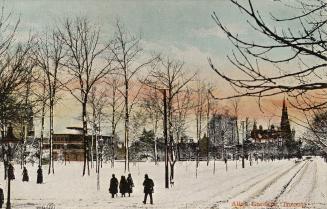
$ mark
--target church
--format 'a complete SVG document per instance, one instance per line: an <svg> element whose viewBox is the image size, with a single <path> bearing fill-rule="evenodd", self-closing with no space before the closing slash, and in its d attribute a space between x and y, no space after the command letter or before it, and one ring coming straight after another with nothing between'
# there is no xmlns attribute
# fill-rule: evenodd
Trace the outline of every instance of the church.
<svg viewBox="0 0 327 209"><path fill-rule="evenodd" d="M281 118L280 125L279 127L274 127L276 126L272 125L266 129L265 129L260 125L258 129L256 122L254 122L252 131L251 132L252 143L262 143L271 142L276 144L279 146L283 146L286 141L294 141L295 139L295 130L293 129L291 130L290 122L289 120L287 107L285 99L283 101L282 114Z"/></svg>

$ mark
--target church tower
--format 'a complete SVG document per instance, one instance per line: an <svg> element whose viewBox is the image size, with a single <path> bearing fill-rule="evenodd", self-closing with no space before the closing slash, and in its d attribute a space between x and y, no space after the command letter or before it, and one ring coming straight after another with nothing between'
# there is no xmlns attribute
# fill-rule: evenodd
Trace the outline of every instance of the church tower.
<svg viewBox="0 0 327 209"><path fill-rule="evenodd" d="M251 138L255 139L256 141L257 129L257 125L255 120L254 119L253 127L251 133Z"/></svg>
<svg viewBox="0 0 327 209"><path fill-rule="evenodd" d="M283 104L282 113L280 126L281 130L281 136L282 136L284 140L292 140L292 133L288 116L288 112L285 99L284 97Z"/></svg>

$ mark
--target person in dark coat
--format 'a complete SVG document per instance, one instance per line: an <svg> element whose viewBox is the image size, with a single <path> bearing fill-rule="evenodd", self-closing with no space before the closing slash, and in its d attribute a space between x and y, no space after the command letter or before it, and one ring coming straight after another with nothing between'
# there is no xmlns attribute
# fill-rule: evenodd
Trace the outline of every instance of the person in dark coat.
<svg viewBox="0 0 327 209"><path fill-rule="evenodd" d="M23 169L23 177L22 181L25 182L25 181L28 182L29 180L28 172L25 166Z"/></svg>
<svg viewBox="0 0 327 209"><path fill-rule="evenodd" d="M37 172L37 184L42 184L43 182L43 175L41 166L39 165Z"/></svg>
<svg viewBox="0 0 327 209"><path fill-rule="evenodd" d="M118 181L114 174L112 174L112 179L111 177L109 191L111 194L113 199L114 197L114 195L118 193Z"/></svg>
<svg viewBox="0 0 327 209"><path fill-rule="evenodd" d="M130 198L130 194L134 191L133 190L134 185L133 180L130 173L129 175L128 173L127 181L128 191L127 191L129 195Z"/></svg>
<svg viewBox="0 0 327 209"><path fill-rule="evenodd" d="M4 197L3 190L4 189L0 188L0 207L1 209L4 202Z"/></svg>
<svg viewBox="0 0 327 209"><path fill-rule="evenodd" d="M125 177L126 176L121 176L121 179L119 185L119 189L122 197L125 197L125 193L129 192L128 191L128 186L127 181Z"/></svg>
<svg viewBox="0 0 327 209"><path fill-rule="evenodd" d="M149 178L147 174L145 174L145 179L143 183L144 188L144 192L145 194L143 203L146 204L147 197L149 194L150 198L150 204L153 204L153 200L152 196L154 184L153 180Z"/></svg>
<svg viewBox="0 0 327 209"><path fill-rule="evenodd" d="M15 178L14 172L14 168L12 164L10 163L9 162L8 169L8 177L10 180L14 180Z"/></svg>

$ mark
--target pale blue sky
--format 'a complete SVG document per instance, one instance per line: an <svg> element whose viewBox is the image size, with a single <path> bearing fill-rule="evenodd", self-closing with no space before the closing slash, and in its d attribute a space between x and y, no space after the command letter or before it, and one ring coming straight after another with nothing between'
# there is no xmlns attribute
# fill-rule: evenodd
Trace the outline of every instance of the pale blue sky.
<svg viewBox="0 0 327 209"><path fill-rule="evenodd" d="M143 41L167 43L180 47L190 45L198 47L204 50L219 51L212 46L212 38L195 37L193 33L198 29L215 27L210 15L213 11L227 6L223 1L178 1L176 4L175 1L152 1L148 0L144 1L138 0L131 1L125 0L119 1L97 0L90 1L84 0L77 1L75 0L68 1L60 0L56 1L50 0L15 0L6 2L7 8L10 9L21 16L23 30L33 29L34 30L52 24L59 19L68 16L87 16L93 21L99 24L106 35L112 35L113 25L117 17L125 24L127 29L133 33L142 33Z"/></svg>
<svg viewBox="0 0 327 209"><path fill-rule="evenodd" d="M46 27L55 24L62 19L67 17L86 16L92 21L101 26L103 34L103 38L109 40L114 31L114 25L117 18L124 24L127 30L134 34L142 34L142 42L145 49L151 51L156 51L168 54L173 57L185 61L187 69L194 70L198 70L202 76L209 79L221 83L216 78L216 76L209 67L207 59L210 56L218 65L226 70L229 70L226 58L227 53L231 53L231 46L226 37L218 28L210 15L215 11L231 29L246 37L253 38L260 40L260 37L253 34L248 28L238 10L225 0L181 0L177 1L171 0L58 0L8 0L4 2L6 10L12 11L16 17L20 15L21 23L19 30L19 35L25 36L30 32L34 33L43 31ZM78 108L70 109L66 104L61 104L58 108L67 110L58 116L56 123L57 130L62 131L66 126L79 124L71 118L80 114ZM257 0L256 3L265 11L270 11L276 14L283 15L287 15L289 11L275 6L277 3L272 0Z"/></svg>
<svg viewBox="0 0 327 209"><path fill-rule="evenodd" d="M225 0L180 0L178 1L168 0L84 0L11 0L5 2L6 8L14 12L15 15L20 15L22 23L20 29L26 31L31 30L35 32L55 23L64 17L87 16L93 21L102 27L103 34L109 38L113 34L115 19L119 18L129 31L135 34L141 33L144 41L152 45L157 44L165 48L174 47L184 51L194 47L204 53L208 53L214 56L224 57L229 45L224 35L219 31L210 15L215 11L235 31L249 35L247 27L245 27L238 10L233 7ZM270 6L276 4L271 0L265 0L263 1L258 1L260 7L272 9L274 13L281 13L280 9L275 9Z"/></svg>

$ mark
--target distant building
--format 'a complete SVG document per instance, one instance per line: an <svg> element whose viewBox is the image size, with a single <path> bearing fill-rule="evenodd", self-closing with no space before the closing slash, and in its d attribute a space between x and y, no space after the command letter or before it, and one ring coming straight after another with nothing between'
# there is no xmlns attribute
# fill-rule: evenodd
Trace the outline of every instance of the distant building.
<svg viewBox="0 0 327 209"><path fill-rule="evenodd" d="M58 160L63 158L69 161L83 161L84 159L84 144L82 136L82 133L83 129L79 127L67 127L66 133L56 134L53 135L53 154L54 160ZM105 136L101 135L102 140L103 138L103 143L108 145L112 143L112 137L110 136ZM48 138L47 140L46 138L43 147L44 149L49 150L50 146ZM88 145L89 149L91 147L91 143L92 137L93 136L87 135ZM95 139L93 145L95 150ZM117 144L115 144L115 147L117 147Z"/></svg>
<svg viewBox="0 0 327 209"><path fill-rule="evenodd" d="M257 143L261 143L272 142L278 144L278 146L282 146L287 140L293 141L295 137L295 129L291 130L290 123L288 116L288 112L285 100L284 98L283 103L282 114L281 118L280 127L276 127L272 125L266 129L264 129L260 124L258 129L256 122L254 122L253 127L251 133L252 142Z"/></svg>
<svg viewBox="0 0 327 209"><path fill-rule="evenodd" d="M224 114L214 114L210 120L209 123L209 131L208 129L209 139L210 145L215 147L223 145L230 146L237 144L238 144L237 127L237 118L226 113Z"/></svg>
<svg viewBox="0 0 327 209"><path fill-rule="evenodd" d="M192 138L189 138L185 136L183 137L181 137L181 139L179 143L177 143L177 151L178 159L181 160L192 160L196 159L197 155L197 153L198 143L193 140Z"/></svg>

